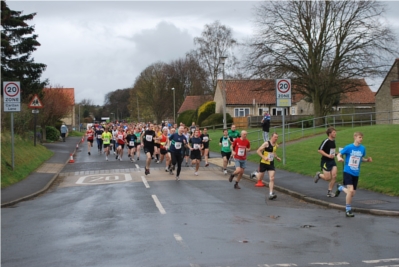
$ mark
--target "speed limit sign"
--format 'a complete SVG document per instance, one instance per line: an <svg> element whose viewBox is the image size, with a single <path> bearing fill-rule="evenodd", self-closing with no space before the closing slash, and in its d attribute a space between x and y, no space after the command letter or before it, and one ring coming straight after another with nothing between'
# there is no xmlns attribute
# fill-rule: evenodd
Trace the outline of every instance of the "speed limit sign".
<svg viewBox="0 0 399 267"><path fill-rule="evenodd" d="M4 111L7 112L19 112L20 110L20 101L21 103L20 96L20 82L3 82L3 89L4 107Z"/></svg>
<svg viewBox="0 0 399 267"><path fill-rule="evenodd" d="M289 79L276 79L276 97L277 107L290 107L291 105L291 80Z"/></svg>

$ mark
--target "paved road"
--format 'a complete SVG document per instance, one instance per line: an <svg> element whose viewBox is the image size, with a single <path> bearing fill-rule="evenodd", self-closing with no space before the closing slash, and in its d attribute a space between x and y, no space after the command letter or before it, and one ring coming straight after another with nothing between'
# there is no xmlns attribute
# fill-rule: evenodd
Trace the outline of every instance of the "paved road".
<svg viewBox="0 0 399 267"><path fill-rule="evenodd" d="M172 176L164 172L163 167L153 162L150 175L144 176L143 161L135 162L110 160L106 162L104 156L94 153L88 157L85 145L81 147L75 158L75 163L67 165L52 188L42 195L2 210L2 266L191 266L397 266L399 262L398 240L399 236L398 218L358 214L352 219L345 218L342 211L324 208L298 200L280 192L276 201L265 201L266 188L255 188L253 182L242 180L241 190L235 190L217 166L201 167L199 177L195 176L192 167L183 168L180 182L176 182Z"/></svg>

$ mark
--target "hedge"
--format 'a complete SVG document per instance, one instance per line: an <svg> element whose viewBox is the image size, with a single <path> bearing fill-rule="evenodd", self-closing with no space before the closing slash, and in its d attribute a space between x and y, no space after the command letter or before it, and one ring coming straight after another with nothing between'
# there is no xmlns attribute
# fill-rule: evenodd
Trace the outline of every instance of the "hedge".
<svg viewBox="0 0 399 267"><path fill-rule="evenodd" d="M198 112L197 115L198 115L196 123L198 125L203 126L203 121L210 116L210 115L215 114L216 102L212 101L209 101L205 103L198 108Z"/></svg>

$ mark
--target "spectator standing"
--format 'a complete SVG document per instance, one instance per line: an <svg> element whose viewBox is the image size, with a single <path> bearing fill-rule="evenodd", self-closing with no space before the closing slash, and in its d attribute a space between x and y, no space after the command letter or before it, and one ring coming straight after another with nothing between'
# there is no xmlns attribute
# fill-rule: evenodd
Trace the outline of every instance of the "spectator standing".
<svg viewBox="0 0 399 267"><path fill-rule="evenodd" d="M60 128L61 136L64 143L65 141L65 139L68 133L68 129L66 125L64 124L66 123L62 123L61 127Z"/></svg>
<svg viewBox="0 0 399 267"><path fill-rule="evenodd" d="M262 126L263 134L264 143L265 142L269 141L269 137L270 121L270 115L267 110L264 114L263 118L261 122Z"/></svg>

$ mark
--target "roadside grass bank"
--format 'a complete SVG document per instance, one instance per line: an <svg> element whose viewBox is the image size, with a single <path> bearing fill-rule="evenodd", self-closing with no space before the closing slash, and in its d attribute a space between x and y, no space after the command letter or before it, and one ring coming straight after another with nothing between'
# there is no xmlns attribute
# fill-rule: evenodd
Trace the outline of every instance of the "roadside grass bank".
<svg viewBox="0 0 399 267"><path fill-rule="evenodd" d="M74 131L70 131L68 134L68 136L73 137L73 136L77 136L81 137L85 135L85 134L84 132Z"/></svg>
<svg viewBox="0 0 399 267"><path fill-rule="evenodd" d="M372 125L374 126L353 127L336 127L337 131L336 144L337 148L353 143L353 134L356 130L364 133L363 145L366 147L366 156L374 158L372 163L366 162L362 164L358 187L376 192L394 196L399 196L399 166L396 160L399 156L399 150L396 140L399 135L399 125ZM297 141L290 144L286 144L285 151L286 164L276 161L275 164L276 168L309 176L310 187L315 173L320 170L320 155L317 151L321 143L327 136L324 134L320 135L320 133L324 133L326 129L319 129L316 136ZM211 146L211 150L218 153L221 149L218 145L221 136L220 131L216 132L212 132L211 139L215 140ZM251 149L252 151L248 157L249 161L259 163L259 157L255 152L258 147L256 143L251 143ZM343 163L337 162L338 173L336 182L341 183L343 178ZM276 153L282 158L283 154L282 145L282 137L279 133L279 140L280 146ZM278 171L276 177L278 180ZM303 137L309 137L310 135Z"/></svg>
<svg viewBox="0 0 399 267"><path fill-rule="evenodd" d="M49 150L38 141L34 147L33 140L24 139L17 135L14 135L14 172L12 169L12 164L11 133L1 133L1 188L4 188L10 185L18 182L26 178L30 173L38 168L41 164L52 156L53 152Z"/></svg>

